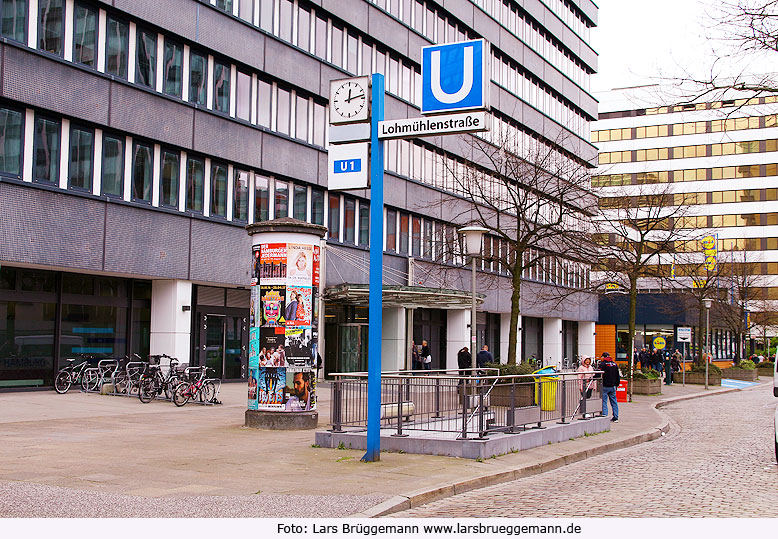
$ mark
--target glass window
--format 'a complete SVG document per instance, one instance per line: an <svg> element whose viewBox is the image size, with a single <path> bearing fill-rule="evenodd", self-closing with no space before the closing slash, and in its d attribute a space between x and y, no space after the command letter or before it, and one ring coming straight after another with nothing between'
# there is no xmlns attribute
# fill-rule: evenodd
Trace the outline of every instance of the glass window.
<svg viewBox="0 0 778 539"><path fill-rule="evenodd" d="M165 39L164 62L163 68L164 72L164 81L163 92L168 95L178 97L182 97L183 49L181 45L171 42Z"/></svg>
<svg viewBox="0 0 778 539"><path fill-rule="evenodd" d="M396 229L397 224L396 220L397 218L395 210L386 210L386 250L390 252L395 252L397 248L396 242L397 238Z"/></svg>
<svg viewBox="0 0 778 539"><path fill-rule="evenodd" d="M358 67L357 63L358 57L358 41L356 35L349 34L347 38L347 71L353 74L358 74Z"/></svg>
<svg viewBox="0 0 778 539"><path fill-rule="evenodd" d="M97 33L97 18L96 11L76 3L74 16L73 57L74 62L83 64L92 67L96 67Z"/></svg>
<svg viewBox="0 0 778 539"><path fill-rule="evenodd" d="M136 76L135 83L152 88L156 86L155 72L156 62L156 34L148 31L138 30L137 34L136 53Z"/></svg>
<svg viewBox="0 0 778 539"><path fill-rule="evenodd" d="M292 42L293 7L294 5L291 0L280 0L279 27L277 34L281 39L288 42Z"/></svg>
<svg viewBox="0 0 778 539"><path fill-rule="evenodd" d="M346 198L344 202L344 241L353 244L355 243L356 223L356 203L354 199Z"/></svg>
<svg viewBox="0 0 778 539"><path fill-rule="evenodd" d="M310 51L310 12L301 7L298 10L298 46L306 51Z"/></svg>
<svg viewBox="0 0 778 539"><path fill-rule="evenodd" d="M258 86L257 107L258 105L257 121L259 125L270 128L271 124L271 115L272 101L271 97L272 89L272 85L266 81L258 80Z"/></svg>
<svg viewBox="0 0 778 539"><path fill-rule="evenodd" d="M211 216L218 216L226 218L227 196L227 179L228 169L226 164L213 162L211 170L211 193L210 212Z"/></svg>
<svg viewBox="0 0 778 539"><path fill-rule="evenodd" d="M274 0L259 0L260 4L260 28L268 32L272 32L273 18L273 8Z"/></svg>
<svg viewBox="0 0 778 539"><path fill-rule="evenodd" d="M216 0L216 7L229 13L232 14L233 10L233 0Z"/></svg>
<svg viewBox="0 0 778 539"><path fill-rule="evenodd" d="M219 62L214 62L214 110L225 113L229 113L230 109L230 65Z"/></svg>
<svg viewBox="0 0 778 539"><path fill-rule="evenodd" d="M196 104L202 105L206 105L207 97L207 89L206 85L207 77L207 58L203 55L194 52L190 52L190 70L189 93L189 101Z"/></svg>
<svg viewBox="0 0 778 539"><path fill-rule="evenodd" d="M343 66L343 29L333 25L332 28L332 34L331 38L332 42L331 55L331 63L341 67Z"/></svg>
<svg viewBox="0 0 778 539"><path fill-rule="evenodd" d="M62 55L63 45L64 23L64 0L39 0L39 18L38 41L38 49L58 55Z"/></svg>
<svg viewBox="0 0 778 539"><path fill-rule="evenodd" d="M369 234L370 212L370 206L368 202L364 201L360 201L359 208L359 246L369 246Z"/></svg>
<svg viewBox="0 0 778 539"><path fill-rule="evenodd" d="M316 42L315 55L323 59L327 59L327 23L326 19L317 17L316 21L315 36Z"/></svg>
<svg viewBox="0 0 778 539"><path fill-rule="evenodd" d="M298 95L296 98L296 112L295 116L296 120L296 128L295 135L297 139L308 141L308 108L309 100Z"/></svg>
<svg viewBox="0 0 778 539"><path fill-rule="evenodd" d="M281 88L278 88L277 99L277 123L276 130L281 133L289 135L290 131L290 103L291 97L290 92Z"/></svg>
<svg viewBox="0 0 778 539"><path fill-rule="evenodd" d="M239 221L246 222L248 217L248 196L249 172L247 171L235 169L234 174L234 179L233 192L234 196L233 219Z"/></svg>
<svg viewBox="0 0 778 539"><path fill-rule="evenodd" d="M127 24L110 17L107 18L106 31L106 73L111 74L126 79L128 66L129 28Z"/></svg>
<svg viewBox="0 0 778 539"><path fill-rule="evenodd" d="M415 258L421 256L421 219L417 217L412 217L412 227L411 231L412 233L412 254Z"/></svg>
<svg viewBox="0 0 778 539"><path fill-rule="evenodd" d="M237 118L249 121L250 119L251 95L251 75L238 71L237 74L236 99L236 114Z"/></svg>
<svg viewBox="0 0 778 539"><path fill-rule="evenodd" d="M253 23L253 14L254 0L239 0L239 7L238 16L242 19L250 23Z"/></svg>
<svg viewBox="0 0 778 539"><path fill-rule="evenodd" d="M266 177L255 175L255 222L260 222L269 220L269 179Z"/></svg>
<svg viewBox="0 0 778 539"><path fill-rule="evenodd" d="M275 194L274 192L275 199L274 206L275 210L274 215L274 219L282 218L288 216L288 198L289 200L288 186L287 182L277 181L275 183Z"/></svg>
<svg viewBox="0 0 778 539"><path fill-rule="evenodd" d="M108 135L105 135L103 141L102 172L101 186L103 194L122 197L124 192L123 187L123 178L125 161L124 156L124 139Z"/></svg>
<svg viewBox="0 0 778 539"><path fill-rule="evenodd" d="M21 177L22 141L22 135L23 117L21 112L15 110L4 108L0 108L0 173L14 176Z"/></svg>
<svg viewBox="0 0 778 539"><path fill-rule="evenodd" d="M62 309L61 334L60 341L60 353L62 357L71 357L75 353L103 354L107 357L123 356L126 352L127 307L121 307L74 304L63 304Z"/></svg>
<svg viewBox="0 0 778 539"><path fill-rule="evenodd" d="M425 219L424 226L423 249L422 255L424 258L431 259L432 257L433 228L433 222Z"/></svg>
<svg viewBox="0 0 778 539"><path fill-rule="evenodd" d="M329 194L328 237L327 238L339 241L340 233L340 196L335 194Z"/></svg>
<svg viewBox="0 0 778 539"><path fill-rule="evenodd" d="M367 43L363 42L362 47L362 68L361 75L368 75L372 74L372 45Z"/></svg>
<svg viewBox="0 0 778 539"><path fill-rule="evenodd" d="M191 157L189 157L187 161L186 210L198 213L203 213L204 199L204 171L205 165L203 160Z"/></svg>
<svg viewBox="0 0 778 539"><path fill-rule="evenodd" d="M299 220L306 221L307 217L306 213L307 211L307 187L302 185L294 185L293 212L293 217Z"/></svg>
<svg viewBox="0 0 778 539"><path fill-rule="evenodd" d="M0 3L0 17L2 17L0 24L0 35L7 38L24 43L26 40L27 18L27 0L2 0Z"/></svg>
<svg viewBox="0 0 778 539"><path fill-rule="evenodd" d="M34 152L34 167L33 180L38 181L57 184L59 180L60 124L58 120L54 120L42 117L36 116L35 123Z"/></svg>
<svg viewBox="0 0 778 539"><path fill-rule="evenodd" d="M134 148L133 167L133 182L132 199L135 201L151 202L151 196L153 172L153 147L150 145L136 143Z"/></svg>
<svg viewBox="0 0 778 539"><path fill-rule="evenodd" d="M408 254L409 228L409 215L402 213L400 216L400 225L399 252L403 254Z"/></svg>
<svg viewBox="0 0 778 539"><path fill-rule="evenodd" d="M313 109L314 114L313 137L313 144L323 147L325 144L325 137L328 127L326 123L326 110L324 106L314 102Z"/></svg>
<svg viewBox="0 0 778 539"><path fill-rule="evenodd" d="M163 150L161 158L160 193L160 205L169 207L178 208L179 181L180 171L180 152Z"/></svg>
<svg viewBox="0 0 778 539"><path fill-rule="evenodd" d="M56 323L56 302L46 303L25 301L21 302L0 300L0 350L4 350L3 357L9 359L0 362L0 379L7 381L15 381L24 385L34 385L53 384L54 339ZM68 342L63 336L63 342Z"/></svg>
<svg viewBox="0 0 778 539"><path fill-rule="evenodd" d="M324 193L323 190L313 189L311 195L311 222L315 224L324 225Z"/></svg>
<svg viewBox="0 0 778 539"><path fill-rule="evenodd" d="M72 127L70 135L69 178L69 184L70 188L86 190L91 191L92 187L93 161L94 149L93 151L94 135L92 131L76 127Z"/></svg>

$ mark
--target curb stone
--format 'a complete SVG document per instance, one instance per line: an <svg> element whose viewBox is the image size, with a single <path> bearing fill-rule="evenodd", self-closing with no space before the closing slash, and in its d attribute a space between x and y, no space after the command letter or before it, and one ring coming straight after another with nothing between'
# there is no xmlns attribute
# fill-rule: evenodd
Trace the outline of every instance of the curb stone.
<svg viewBox="0 0 778 539"><path fill-rule="evenodd" d="M670 422L663 412L659 412L663 417L662 422L659 426L620 440L615 440L599 446L578 451L566 455L507 471L502 471L470 479L459 483L440 485L434 487L417 490L394 496L390 499L346 518L372 518L384 516L476 489L499 484L549 471L605 453L655 440L668 433L670 429ZM678 402L710 396L753 389L769 385L768 383L742 389L736 388L728 388L670 398L655 403L651 406L656 410Z"/></svg>

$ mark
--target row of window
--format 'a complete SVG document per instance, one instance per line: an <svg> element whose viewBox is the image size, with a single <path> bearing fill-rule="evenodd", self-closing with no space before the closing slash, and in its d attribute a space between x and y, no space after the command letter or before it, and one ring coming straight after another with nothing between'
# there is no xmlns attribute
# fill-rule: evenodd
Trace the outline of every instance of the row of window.
<svg viewBox="0 0 778 539"><path fill-rule="evenodd" d="M674 182L697 181L778 176L778 164L771 164L705 168L622 174L600 175L592 177L592 187L602 187L635 185Z"/></svg>
<svg viewBox="0 0 778 539"><path fill-rule="evenodd" d="M675 105L643 109L609 112L600 114L599 119L609 119L680 112L720 109L720 108L739 107L749 105L758 105L763 104L778 103L778 95L771 95L767 96L726 100L712 102Z"/></svg>
<svg viewBox="0 0 778 539"><path fill-rule="evenodd" d="M599 153L599 165L610 164L687 158L706 157L772 152L778 151L778 139L759 140L683 146L623 151L603 152Z"/></svg>
<svg viewBox="0 0 778 539"><path fill-rule="evenodd" d="M590 36L590 23L574 6L571 2L564 0L540 0L551 10L570 28L588 43Z"/></svg>
<svg viewBox="0 0 778 539"><path fill-rule="evenodd" d="M685 229L716 228L721 228L751 226L763 226L778 225L778 213L766 213L762 214L736 214L724 215L690 216L676 218L675 227Z"/></svg>
<svg viewBox="0 0 778 539"><path fill-rule="evenodd" d="M756 189L685 193L668 194L663 196L664 205L700 205L743 202L761 202L778 201L778 188ZM629 197L629 203L634 207L654 206L656 199L650 195ZM613 208L619 208L624 206L624 197L612 198L603 197L599 199L599 207L604 209Z"/></svg>
<svg viewBox="0 0 778 539"><path fill-rule="evenodd" d="M740 251L755 251L778 250L778 237L769 237L767 238L740 238L718 239L717 247L719 252ZM677 241L674 246L675 252L687 252L696 253L703 252L705 249L701 241Z"/></svg>

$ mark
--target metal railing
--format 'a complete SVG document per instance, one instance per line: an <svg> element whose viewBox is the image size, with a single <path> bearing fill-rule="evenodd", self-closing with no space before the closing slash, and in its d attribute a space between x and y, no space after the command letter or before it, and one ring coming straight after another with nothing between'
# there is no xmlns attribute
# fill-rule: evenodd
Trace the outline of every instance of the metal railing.
<svg viewBox="0 0 778 539"><path fill-rule="evenodd" d="M425 375L418 375L419 371L398 371L382 373L381 388L381 428L393 431L392 436L406 436L409 431L457 433L459 438L484 437L493 432L521 432L530 428L541 428L544 423L553 421L563 423L600 414L601 380L596 376L590 380L584 380L575 372L558 372L551 374L507 375L498 376L498 369L467 369L452 371L425 371ZM333 432L359 431L367 428L367 373L334 373L332 383L331 423ZM588 388L593 390L589 399L581 398ZM595 376L602 371L594 371Z"/></svg>

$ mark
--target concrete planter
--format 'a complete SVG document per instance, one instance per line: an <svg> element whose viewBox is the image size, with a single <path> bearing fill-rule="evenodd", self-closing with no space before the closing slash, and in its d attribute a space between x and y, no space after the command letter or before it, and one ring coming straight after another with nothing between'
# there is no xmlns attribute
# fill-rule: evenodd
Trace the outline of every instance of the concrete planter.
<svg viewBox="0 0 778 539"><path fill-rule="evenodd" d="M534 406L534 384L523 384L515 386L514 403L515 407L521 407ZM510 407L510 402L511 384L503 384L501 385L496 385L492 390L490 397L492 406L501 406Z"/></svg>
<svg viewBox="0 0 778 539"><path fill-rule="evenodd" d="M757 371L758 372L758 376L773 377L774 377L774 372L773 368L767 368L761 369L763 368L758 368Z"/></svg>
<svg viewBox="0 0 778 539"><path fill-rule="evenodd" d="M756 381L758 374L757 369L746 369L728 368L722 370L722 377L736 380L747 381Z"/></svg>
<svg viewBox="0 0 778 539"><path fill-rule="evenodd" d="M648 395L653 394L660 394L662 389L662 383L661 379L633 379L633 393L636 394Z"/></svg>
<svg viewBox="0 0 778 539"><path fill-rule="evenodd" d="M705 385L705 372L686 372L685 383L690 384L696 384ZM721 384L721 376L713 373L709 373L708 381L709 385L720 386ZM674 382L681 383L683 380L683 374L678 372L678 375L674 375Z"/></svg>

